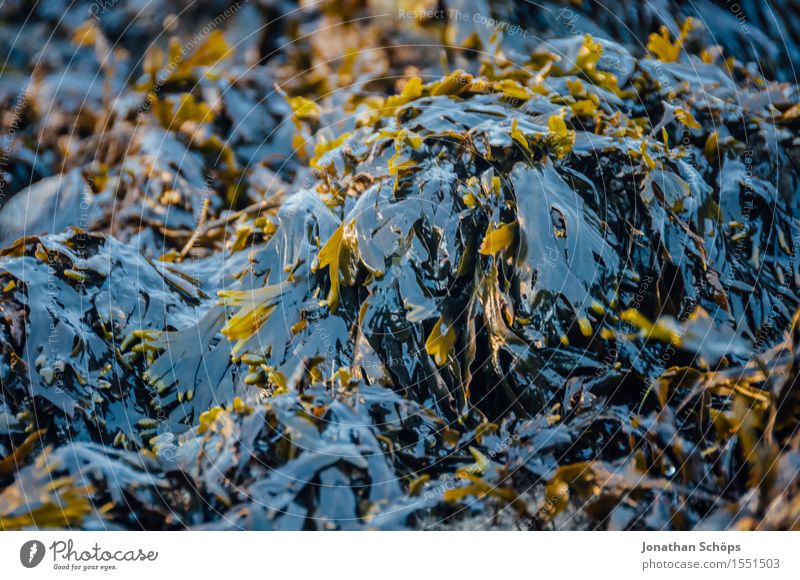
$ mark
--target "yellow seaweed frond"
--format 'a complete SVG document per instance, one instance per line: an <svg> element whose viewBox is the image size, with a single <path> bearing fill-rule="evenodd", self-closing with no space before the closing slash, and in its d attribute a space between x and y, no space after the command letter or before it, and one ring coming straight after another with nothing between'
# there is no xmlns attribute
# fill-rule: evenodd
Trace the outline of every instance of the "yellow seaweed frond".
<svg viewBox="0 0 800 580"><path fill-rule="evenodd" d="M682 26L678 37L673 44L670 39L670 33L666 26L662 25L657 33L651 33L648 40L647 50L653 54L659 59L664 62L675 62L679 59L685 40L692 28L693 24L692 18L688 18Z"/></svg>
<svg viewBox="0 0 800 580"><path fill-rule="evenodd" d="M342 283L349 286L355 283L357 247L357 243L351 224L341 224L320 250L318 256L318 264L317 269L328 267L330 278L330 290L325 302L334 313L338 306L340 294L340 287Z"/></svg>
<svg viewBox="0 0 800 580"><path fill-rule="evenodd" d="M444 320L440 317L435 324L433 329L427 339L425 345L426 351L434 360L438 366L444 366L447 362L448 356L453 349L456 341L456 336L454 328L445 324Z"/></svg>
<svg viewBox="0 0 800 580"><path fill-rule="evenodd" d="M226 306L240 307L239 311L227 321L221 332L227 339L243 341L248 339L256 333L273 312L276 302L282 293L281 285L273 285L247 291L220 291L218 294L220 298L220 303ZM238 350L239 345L233 350Z"/></svg>
<svg viewBox="0 0 800 580"><path fill-rule="evenodd" d="M515 238L518 226L517 222L515 221L507 224L503 224L495 228L490 225L479 249L479 253L483 255L493 255L510 247Z"/></svg>
<svg viewBox="0 0 800 580"><path fill-rule="evenodd" d="M564 120L561 116L555 115L550 117L548 121L549 137L553 144L553 148L558 159L562 158L572 150L575 140L575 131L568 129Z"/></svg>

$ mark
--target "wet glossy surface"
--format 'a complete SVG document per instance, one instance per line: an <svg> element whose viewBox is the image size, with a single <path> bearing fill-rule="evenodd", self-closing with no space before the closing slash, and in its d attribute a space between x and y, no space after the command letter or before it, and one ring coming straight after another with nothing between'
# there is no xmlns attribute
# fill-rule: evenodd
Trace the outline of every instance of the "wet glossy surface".
<svg viewBox="0 0 800 580"><path fill-rule="evenodd" d="M157 22L139 18L130 32L119 31L126 7L96 21L67 12L65 29L52 40L43 82L30 84L17 120L15 157L5 164L0 236L0 529L47 527L149 529L784 529L798 525L798 411L795 313L800 301L799 93L789 74L798 50L784 24L787 45L775 53L769 40L781 31L763 29L762 70L750 65L736 17L716 35L724 54L710 46L707 29L672 9L661 37L651 9L635 11L643 48L590 6L522 11L517 3L451 2L453 9L514 23L532 34L492 34L470 19L449 23L380 18L370 2L331 2L273 23L263 37L242 31L292 9L289 1L241 8L196 43L192 37L223 4L181 16L169 45ZM22 79L30 75L28 46L20 42L0 79L4 106L13 115ZM90 100L58 98L55 115L47 115L49 80L59 74L93 87ZM21 9L4 8L4 29L21 30ZM444 31L460 46L439 50ZM371 15L374 21L347 25L342 19ZM697 10L722 10L709 0Z"/></svg>

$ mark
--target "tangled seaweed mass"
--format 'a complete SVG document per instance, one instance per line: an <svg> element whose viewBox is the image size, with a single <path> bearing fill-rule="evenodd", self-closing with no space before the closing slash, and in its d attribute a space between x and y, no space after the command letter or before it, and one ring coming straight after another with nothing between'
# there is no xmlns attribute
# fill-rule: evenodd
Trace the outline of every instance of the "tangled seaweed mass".
<svg viewBox="0 0 800 580"><path fill-rule="evenodd" d="M11 1L0 6L2 146L0 188L0 528L141 529L797 529L800 521L800 327L800 95L794 74L800 55L796 3L709 0L603 4L599 2L288 0L97 2L53 0L35 4Z"/></svg>

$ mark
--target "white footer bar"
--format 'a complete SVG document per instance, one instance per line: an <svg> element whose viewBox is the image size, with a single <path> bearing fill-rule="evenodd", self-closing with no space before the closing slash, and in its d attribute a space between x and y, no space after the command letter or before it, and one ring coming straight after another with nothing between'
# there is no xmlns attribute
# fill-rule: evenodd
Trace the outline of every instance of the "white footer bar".
<svg viewBox="0 0 800 580"><path fill-rule="evenodd" d="M616 578L727 578L798 578L800 567L800 534L767 532L674 533L670 532L417 532L377 533L185 532L0 532L0 576L5 579L87 577L123 579L156 578L246 580L251 577L288 579L317 577L324 580L486 579L512 573L523 578L561 577Z"/></svg>

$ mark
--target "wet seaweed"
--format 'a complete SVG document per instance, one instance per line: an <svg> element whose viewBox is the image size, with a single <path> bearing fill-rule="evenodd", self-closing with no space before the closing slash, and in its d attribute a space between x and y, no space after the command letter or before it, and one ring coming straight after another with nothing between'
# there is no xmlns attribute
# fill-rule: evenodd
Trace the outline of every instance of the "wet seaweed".
<svg viewBox="0 0 800 580"><path fill-rule="evenodd" d="M797 201L799 92L789 75L797 54L789 33L785 53L771 50L787 25L761 26L756 45L744 44L736 17L713 46L701 15L722 5L708 0L692 15L679 3L625 13L639 39L585 2L524 11L518 3L448 2L446 8L492 20L426 17L355 20L377 14L372 2L330 2L293 14L289 2L239 7L207 34L190 36L204 16L191 12L169 24L173 38L156 41L161 25L139 18L133 30L121 29L122 10L109 19L70 18L51 49L61 56L80 54L72 80L103 79L103 90L71 99L47 89L60 72L57 62L28 71L28 45L15 46L0 86L16 130L14 154L4 158L0 215L0 529L53 528L194 529L796 529L800 511L797 373L800 213ZM241 33L246 20L271 21L262 36ZM20 13L6 6L2 26L20 28ZM28 77L22 107L8 89ZM57 101L58 116L43 113ZM754 30L764 18L754 8Z"/></svg>

